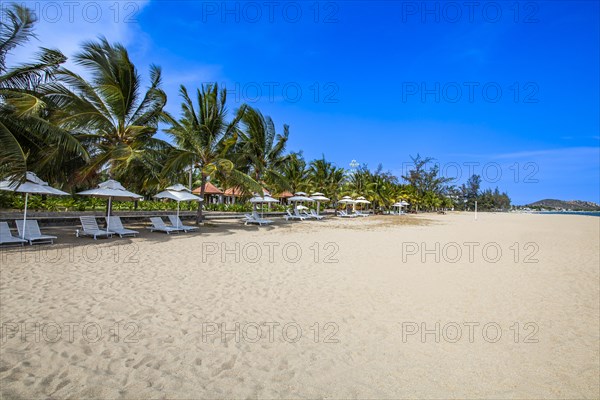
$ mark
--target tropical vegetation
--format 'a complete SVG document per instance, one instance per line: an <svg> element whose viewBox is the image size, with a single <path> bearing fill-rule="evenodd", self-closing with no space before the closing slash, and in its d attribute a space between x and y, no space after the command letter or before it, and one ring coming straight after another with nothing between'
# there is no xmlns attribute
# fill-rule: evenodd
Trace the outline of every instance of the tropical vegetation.
<svg viewBox="0 0 600 400"><path fill-rule="evenodd" d="M130 190L146 196L145 202L115 204L114 208L152 210L173 208L175 203L150 201L151 195L171 184L179 182L198 187L202 197L209 182L223 189L234 188L245 197L266 191L275 195L285 192L323 192L335 203L343 196L364 196L375 210L388 211L400 200L408 201L414 210L473 209L476 201L480 209L507 210L510 206L510 197L496 189L481 189L481 177L473 174L465 184L454 186L448 178L443 177L431 158L412 156L413 166L400 178L379 166L374 170L365 165L352 170L344 169L323 157L307 161L301 151L288 151L289 125L278 126L271 117L245 104L232 111L227 108L227 90L215 84L206 84L192 91L181 85L179 93L180 113L172 116L164 110L168 100L162 86L162 70L154 64L141 73L132 62L125 47L102 38L84 43L72 61L85 73L79 74L65 67L66 57L58 50L41 48L33 63L9 66L10 52L34 37L35 18L33 12L24 6L3 7L0 24L0 179L24 179L26 171L31 171L58 188L72 193L91 187L108 178L116 179ZM86 210L98 208L103 202L96 199L83 199L76 196L66 199L34 198L31 203L32 209L59 210ZM197 205L197 219L201 221L203 209L225 211L247 211L249 204L215 204ZM19 209L23 207L20 195L0 192L0 207ZM142 87L143 75L148 75L148 87ZM161 131L168 140L158 138Z"/></svg>

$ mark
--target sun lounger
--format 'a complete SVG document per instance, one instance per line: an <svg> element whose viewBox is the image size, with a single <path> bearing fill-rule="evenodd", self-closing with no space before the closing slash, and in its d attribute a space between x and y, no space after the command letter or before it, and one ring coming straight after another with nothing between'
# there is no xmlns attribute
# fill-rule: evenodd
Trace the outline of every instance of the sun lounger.
<svg viewBox="0 0 600 400"><path fill-rule="evenodd" d="M314 218L318 220L320 220L324 218L324 216L320 215L317 214L316 211L311 209L310 211L310 215Z"/></svg>
<svg viewBox="0 0 600 400"><path fill-rule="evenodd" d="M244 214L244 218L241 220L244 221L244 225L253 224L255 224L260 225L259 221L255 220L250 214Z"/></svg>
<svg viewBox="0 0 600 400"><path fill-rule="evenodd" d="M296 215L292 214L289 210L286 210L287 215L286 215L283 217L287 220L292 219L304 220L308 218L306 217L304 217L298 214L296 209Z"/></svg>
<svg viewBox="0 0 600 400"><path fill-rule="evenodd" d="M313 215L312 215L305 210L304 209L301 213L300 212L301 216L306 217L304 218L310 219L314 218Z"/></svg>
<svg viewBox="0 0 600 400"><path fill-rule="evenodd" d="M93 236L94 240L97 240L97 237L100 236L112 237L115 233L107 229L103 230L99 228L96 219L96 217L92 216L81 216L80 220L82 227L82 231L78 232L78 236Z"/></svg>
<svg viewBox="0 0 600 400"><path fill-rule="evenodd" d="M123 227L120 217L116 216L111 216L109 220L107 217L107 226L108 230L117 234L121 237L128 236L136 236L140 232L133 230L127 229Z"/></svg>
<svg viewBox="0 0 600 400"><path fill-rule="evenodd" d="M367 213L363 213L359 211L355 211L354 214L355 216L366 217L367 217L371 215Z"/></svg>
<svg viewBox="0 0 600 400"><path fill-rule="evenodd" d="M349 218L353 218L358 216L354 214L349 214L344 210L342 210L338 213L340 217Z"/></svg>
<svg viewBox="0 0 600 400"><path fill-rule="evenodd" d="M182 222L180 218L176 215L168 215L169 220L171 224L173 227L183 229L185 233L186 232L191 231L195 231L199 229L199 228L195 226L185 225Z"/></svg>
<svg viewBox="0 0 600 400"><path fill-rule="evenodd" d="M24 220L15 220L19 234L19 237L21 237L28 241L30 245L37 244L41 244L46 243L53 244L54 239L58 239L56 236L46 235L42 234L39 227L37 220L27 220L24 227Z"/></svg>
<svg viewBox="0 0 600 400"><path fill-rule="evenodd" d="M320 216L315 213L312 209L310 213L305 210L302 211L302 216L308 219L315 219L319 220L323 219L323 216Z"/></svg>
<svg viewBox="0 0 600 400"><path fill-rule="evenodd" d="M19 238L13 236L10 230L9 226L7 222L0 222L0 244L18 244L22 246L26 243L27 243L27 240L26 240Z"/></svg>
<svg viewBox="0 0 600 400"><path fill-rule="evenodd" d="M262 217L255 211L253 211L252 216L255 220L259 221L264 224L268 224L266 225L273 223L273 221Z"/></svg>
<svg viewBox="0 0 600 400"><path fill-rule="evenodd" d="M148 228L151 232L156 231L164 232L168 234L173 233L178 233L185 230L182 228L176 228L171 226L167 226L164 222L161 217L151 217L150 219L152 223L152 226Z"/></svg>
<svg viewBox="0 0 600 400"><path fill-rule="evenodd" d="M256 224L260 226L264 225L268 225L274 222L272 220L264 219L259 217L257 213L256 215L245 214L244 219L245 225L252 224Z"/></svg>

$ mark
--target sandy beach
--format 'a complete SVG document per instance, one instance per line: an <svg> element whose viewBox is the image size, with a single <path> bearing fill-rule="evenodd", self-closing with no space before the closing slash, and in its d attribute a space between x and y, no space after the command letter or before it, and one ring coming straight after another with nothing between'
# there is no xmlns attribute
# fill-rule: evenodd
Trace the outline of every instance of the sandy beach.
<svg viewBox="0 0 600 400"><path fill-rule="evenodd" d="M236 222L218 222L202 228L199 234L165 235L144 230L140 238L99 240L74 238L73 229L57 228L60 238L56 245L1 249L0 292L1 351L0 356L0 394L7 399L76 398L130 399L137 398L209 399L234 398L356 398L367 399L423 398L574 399L599 397L600 218L583 216L481 213L475 222L473 214L453 213L446 215L388 216L292 223L280 221L269 227L246 227Z"/></svg>

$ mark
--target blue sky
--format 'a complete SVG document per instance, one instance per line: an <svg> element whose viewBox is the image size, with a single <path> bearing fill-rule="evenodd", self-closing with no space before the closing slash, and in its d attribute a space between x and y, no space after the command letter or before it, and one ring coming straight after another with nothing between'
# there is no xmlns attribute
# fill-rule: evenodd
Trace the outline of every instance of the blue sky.
<svg viewBox="0 0 600 400"><path fill-rule="evenodd" d="M469 2L346 1L332 2L293 2L279 1L234 2L152 1L80 2L75 7L67 2L24 2L39 8L38 39L29 48L17 50L13 60L25 60L35 46L57 47L71 56L81 42L102 35L126 45L142 75L147 76L148 66L153 63L163 67L165 89L169 95L168 111L179 114L178 86L184 83L191 91L207 81L223 84L230 90L229 105L232 110L246 102L272 117L280 131L284 122L290 126L289 150L302 150L308 160L322 156L345 168L353 158L374 168L381 162L385 168L400 175L415 154L433 157L447 175L462 183L471 172L483 175L484 187L498 187L507 191L517 205L545 198L578 199L600 202L599 6L597 1L491 2L481 1L469 8Z"/></svg>

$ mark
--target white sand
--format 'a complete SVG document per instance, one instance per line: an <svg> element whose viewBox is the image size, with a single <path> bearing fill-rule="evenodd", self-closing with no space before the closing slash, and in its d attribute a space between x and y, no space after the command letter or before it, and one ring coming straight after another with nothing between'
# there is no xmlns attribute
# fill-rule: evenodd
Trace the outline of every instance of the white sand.
<svg viewBox="0 0 600 400"><path fill-rule="evenodd" d="M0 393L6 398L382 398L599 398L599 333L600 299L599 266L600 218L562 215L520 215L480 214L477 222L468 214L445 215L367 218L294 223L278 222L273 228L244 227L230 222L202 228L202 233L176 236L145 232L137 239L92 240L61 237L62 246L1 250L0 289L1 352L0 357ZM423 322L433 333L407 335L410 329L420 328ZM395 224L402 219L410 221L429 219L428 225ZM234 333L239 322L239 339L232 333L220 336L221 324ZM465 242L477 242L472 263ZM423 246L434 251L421 260ZM439 343L434 332L436 321L440 323ZM494 262L496 248L501 248L502 256ZM453 343L459 326L463 335ZM294 263L297 248L303 253ZM515 241L520 250L515 260ZM222 254L225 247L234 251Z"/></svg>

